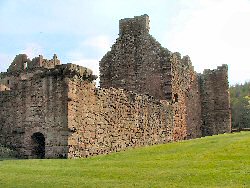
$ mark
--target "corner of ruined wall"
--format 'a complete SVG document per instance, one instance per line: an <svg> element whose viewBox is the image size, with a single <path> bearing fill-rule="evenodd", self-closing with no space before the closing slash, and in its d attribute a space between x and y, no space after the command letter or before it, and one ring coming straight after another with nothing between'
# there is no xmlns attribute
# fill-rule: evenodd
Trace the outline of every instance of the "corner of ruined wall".
<svg viewBox="0 0 250 188"><path fill-rule="evenodd" d="M93 84L93 79L97 78L93 75L91 70L72 64L67 64L65 65L58 65L51 69L39 69L33 73L32 77L19 81L14 89L0 92L0 143L13 148L17 150L21 158L36 158L33 152L34 143L32 141L32 136L35 132L39 132L45 136L45 158L54 158L67 157L68 153L68 136L69 132L68 125L68 102L70 99L68 95L68 80L80 79ZM23 76L21 73L12 76Z"/></svg>
<svg viewBox="0 0 250 188"><path fill-rule="evenodd" d="M201 90L202 106L202 115L203 125L202 123L203 136L218 134L231 132L231 118L230 101L230 97L228 79L228 66L224 64L222 66L218 66L217 69L212 70L206 69L200 77L201 82L200 86Z"/></svg>
<svg viewBox="0 0 250 188"><path fill-rule="evenodd" d="M201 109L200 96L199 81L197 73L195 71L189 56L184 56L182 57L180 53L176 52L171 54L170 60L171 62L172 76L170 81L170 85L172 93L171 94L171 98L174 109L175 114L174 115L174 134L175 140L180 140L187 139L196 138L201 136L201 130L200 126L201 122Z"/></svg>

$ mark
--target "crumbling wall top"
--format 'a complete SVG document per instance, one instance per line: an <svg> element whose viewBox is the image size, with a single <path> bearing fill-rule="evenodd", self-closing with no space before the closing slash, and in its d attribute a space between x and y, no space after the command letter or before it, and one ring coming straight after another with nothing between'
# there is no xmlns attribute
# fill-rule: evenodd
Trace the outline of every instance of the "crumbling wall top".
<svg viewBox="0 0 250 188"><path fill-rule="evenodd" d="M150 28L149 25L150 20L148 15L145 14L141 16L136 16L133 18L129 18L121 19L119 22L119 34L120 36L126 33L128 34L131 33L137 34L148 33Z"/></svg>
<svg viewBox="0 0 250 188"><path fill-rule="evenodd" d="M7 70L7 72L11 72L15 71L27 69L26 68L29 61L30 63L30 59L27 58L29 57L25 54L20 54L16 55L16 56L11 64Z"/></svg>
<svg viewBox="0 0 250 188"><path fill-rule="evenodd" d="M7 71L8 72L12 72L23 71L29 69L39 68L41 67L46 68L48 69L53 68L57 65L60 65L60 60L58 59L56 54L54 54L53 59L50 60L44 59L42 55L38 55L40 56L33 58L31 61L26 54L19 54L18 56L17 54L15 58L9 67Z"/></svg>
<svg viewBox="0 0 250 188"><path fill-rule="evenodd" d="M187 55L182 57L181 53L177 52L173 52L175 53L172 53L172 56L179 61L176 61L179 63L179 67L181 67L183 69L194 71L194 65L193 67L192 62L189 56Z"/></svg>
<svg viewBox="0 0 250 188"><path fill-rule="evenodd" d="M221 66L217 66L217 68L215 69L204 69L203 74L204 75L206 75L215 73L224 72L227 74L228 70L228 65L226 64L222 64Z"/></svg>
<svg viewBox="0 0 250 188"><path fill-rule="evenodd" d="M78 65L69 63L69 64L56 65L55 68L51 69L46 69L48 70L41 72L42 76L52 76L50 75L57 76L62 76L71 77L69 78L77 77L83 80L87 80L91 82L96 79L97 79L97 76L93 74L92 70L89 69Z"/></svg>

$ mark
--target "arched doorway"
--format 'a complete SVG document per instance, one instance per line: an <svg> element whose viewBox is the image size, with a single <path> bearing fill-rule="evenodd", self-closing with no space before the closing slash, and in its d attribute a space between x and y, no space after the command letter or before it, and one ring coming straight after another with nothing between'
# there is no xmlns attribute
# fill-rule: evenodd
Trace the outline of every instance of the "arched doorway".
<svg viewBox="0 0 250 188"><path fill-rule="evenodd" d="M31 136L33 148L32 149L32 157L36 158L40 158L41 159L45 158L45 138L43 134L39 132L34 133L32 136Z"/></svg>

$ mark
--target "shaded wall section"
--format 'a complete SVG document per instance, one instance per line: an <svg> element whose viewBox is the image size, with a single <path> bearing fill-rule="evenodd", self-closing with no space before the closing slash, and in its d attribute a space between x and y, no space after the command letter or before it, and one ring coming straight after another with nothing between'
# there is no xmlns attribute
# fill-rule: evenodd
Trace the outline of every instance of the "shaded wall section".
<svg viewBox="0 0 250 188"><path fill-rule="evenodd" d="M228 69L227 65L223 65L214 70L205 70L201 76L200 75L201 85L202 111L202 135L206 136L209 135L219 134L231 132L231 120L230 99L228 81Z"/></svg>
<svg viewBox="0 0 250 188"><path fill-rule="evenodd" d="M68 136L67 119L67 87L63 78L57 75L52 75L48 70L39 74L33 75L33 77L26 80L22 80L20 79L18 84L16 84L15 88L8 91L0 91L0 144L10 147L18 151L20 158L36 158L34 141L31 136L35 133L40 133L44 135L45 139L45 158L52 158L67 157L67 140ZM10 78L14 75L10 72L7 76ZM14 76L17 77L16 73Z"/></svg>

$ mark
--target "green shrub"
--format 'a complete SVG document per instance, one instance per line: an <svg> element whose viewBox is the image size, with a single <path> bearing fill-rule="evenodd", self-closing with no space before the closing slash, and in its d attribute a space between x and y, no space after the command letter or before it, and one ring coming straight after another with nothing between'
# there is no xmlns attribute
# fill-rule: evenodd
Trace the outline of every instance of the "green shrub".
<svg viewBox="0 0 250 188"><path fill-rule="evenodd" d="M9 148L5 147L4 147L0 145L0 159L1 159L16 158L17 156L17 152Z"/></svg>

